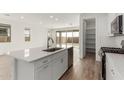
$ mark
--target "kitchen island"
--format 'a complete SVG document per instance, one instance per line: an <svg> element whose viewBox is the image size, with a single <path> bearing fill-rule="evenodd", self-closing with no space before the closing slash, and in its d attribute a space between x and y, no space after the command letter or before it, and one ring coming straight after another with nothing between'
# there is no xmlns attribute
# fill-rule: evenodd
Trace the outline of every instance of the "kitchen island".
<svg viewBox="0 0 124 93"><path fill-rule="evenodd" d="M65 48L57 50L53 52L42 51L45 49L43 48L32 48L30 49L26 49L22 50L9 53L9 55L12 59L13 57L13 62L11 63L15 64L13 66L14 69L13 70L13 79L18 80L58 80L65 72L68 68L68 48Z"/></svg>

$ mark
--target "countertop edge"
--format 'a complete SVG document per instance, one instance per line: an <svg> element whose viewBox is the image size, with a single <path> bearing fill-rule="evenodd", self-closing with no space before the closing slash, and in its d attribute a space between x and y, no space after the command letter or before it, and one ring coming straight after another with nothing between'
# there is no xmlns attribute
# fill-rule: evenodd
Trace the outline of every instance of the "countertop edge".
<svg viewBox="0 0 124 93"><path fill-rule="evenodd" d="M12 57L17 60L21 60L29 63L34 63L32 62L36 61L40 59L43 59L44 58L55 54L61 52L65 50L67 50L72 47L68 47L70 48L64 48L60 50L54 51L56 52L51 52L50 54L37 58L32 60L28 60L27 58L27 60L22 58L17 57L10 54L11 55L4 54L4 56L8 56ZM42 50L41 49L41 51L42 51Z"/></svg>

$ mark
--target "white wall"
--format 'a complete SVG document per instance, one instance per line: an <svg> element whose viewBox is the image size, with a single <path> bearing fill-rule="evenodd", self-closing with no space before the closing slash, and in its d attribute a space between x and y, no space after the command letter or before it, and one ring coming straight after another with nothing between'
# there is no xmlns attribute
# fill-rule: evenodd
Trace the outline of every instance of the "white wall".
<svg viewBox="0 0 124 93"><path fill-rule="evenodd" d="M0 43L0 52L5 52L9 51L18 50L26 48L41 47L46 47L47 31L48 30L40 25L31 23L27 23L23 21L13 20L8 19L0 18L0 23L9 24L11 25L11 39L12 41L8 43ZM31 29L31 41L29 42L25 42L24 37L24 28L26 27L30 27Z"/></svg>
<svg viewBox="0 0 124 93"><path fill-rule="evenodd" d="M114 38L106 36L108 35L108 14L93 13L84 13L82 14L81 15L81 21L80 19L81 23L80 28L81 34L80 32L81 37L83 37L82 32L83 34L83 26L82 28L83 24L82 26L83 19L90 18L96 18L96 60L99 61L100 61L100 58L98 54L99 49L104 46L105 47L114 47L115 46L115 42ZM81 52L83 52L83 44L82 46L83 42L82 44L83 40L83 38L81 38L80 41L81 43L80 44Z"/></svg>

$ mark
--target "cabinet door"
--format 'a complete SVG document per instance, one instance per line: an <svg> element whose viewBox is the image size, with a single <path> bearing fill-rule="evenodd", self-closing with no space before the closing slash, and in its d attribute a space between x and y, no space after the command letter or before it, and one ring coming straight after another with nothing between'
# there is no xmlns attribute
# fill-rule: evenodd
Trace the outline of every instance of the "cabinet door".
<svg viewBox="0 0 124 93"><path fill-rule="evenodd" d="M60 59L56 59L58 60L55 60L51 63L53 63L52 66L52 79L55 80L59 79L61 75L61 63Z"/></svg>
<svg viewBox="0 0 124 93"><path fill-rule="evenodd" d="M67 59L67 55L63 55L65 56L60 57L52 62L53 63L52 66L52 79L55 80L59 79L64 73L67 69L68 65Z"/></svg>
<svg viewBox="0 0 124 93"><path fill-rule="evenodd" d="M50 64L46 64L41 67L40 67L36 70L35 71L35 79L38 80L48 80L52 79L51 76L51 64L49 63Z"/></svg>
<svg viewBox="0 0 124 93"><path fill-rule="evenodd" d="M65 74L64 73L67 69L68 68L68 64L67 55L65 55L60 59L61 67L61 74Z"/></svg>

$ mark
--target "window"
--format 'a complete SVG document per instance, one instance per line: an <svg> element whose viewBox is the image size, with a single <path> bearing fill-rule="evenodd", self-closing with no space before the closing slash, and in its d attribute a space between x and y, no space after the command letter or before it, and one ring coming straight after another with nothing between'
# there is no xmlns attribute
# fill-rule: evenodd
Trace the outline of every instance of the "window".
<svg viewBox="0 0 124 93"><path fill-rule="evenodd" d="M73 31L73 44L75 47L79 47L79 32L75 31L74 33Z"/></svg>
<svg viewBox="0 0 124 93"><path fill-rule="evenodd" d="M32 29L28 28L25 28L24 32L25 38L25 42L29 42L30 40L30 30Z"/></svg>
<svg viewBox="0 0 124 93"><path fill-rule="evenodd" d="M60 33L58 32L56 32L56 45L57 47L61 47L61 42Z"/></svg>
<svg viewBox="0 0 124 93"><path fill-rule="evenodd" d="M57 31L56 34L56 46L59 47L69 47L73 46L74 47L78 47L79 49L79 30L72 30L70 31Z"/></svg>
<svg viewBox="0 0 124 93"><path fill-rule="evenodd" d="M67 32L67 46L69 47L73 46L73 32Z"/></svg>
<svg viewBox="0 0 124 93"><path fill-rule="evenodd" d="M11 40L11 26L7 24L0 24L0 42L10 42Z"/></svg>

